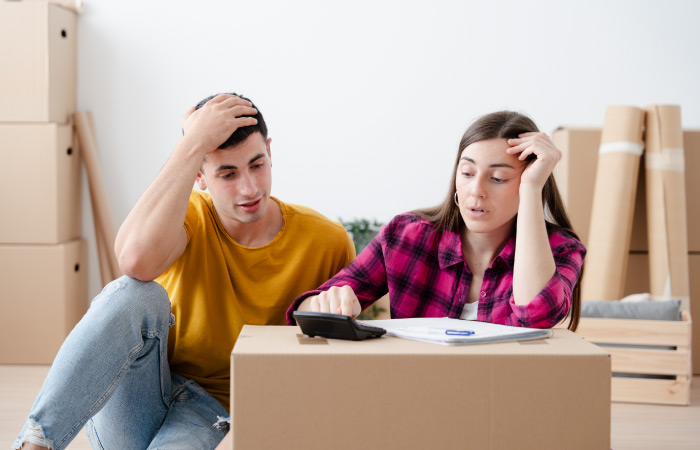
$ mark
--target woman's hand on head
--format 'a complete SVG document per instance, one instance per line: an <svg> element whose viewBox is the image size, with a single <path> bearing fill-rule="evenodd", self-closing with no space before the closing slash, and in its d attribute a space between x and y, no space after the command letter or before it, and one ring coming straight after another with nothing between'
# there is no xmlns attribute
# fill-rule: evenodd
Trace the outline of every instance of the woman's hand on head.
<svg viewBox="0 0 700 450"><path fill-rule="evenodd" d="M339 314L356 317L361 313L361 306L354 292L350 286L333 286L327 291L322 292L317 295L309 297L302 302L298 309L300 311L306 311Z"/></svg>
<svg viewBox="0 0 700 450"><path fill-rule="evenodd" d="M524 161L531 155L535 155L535 159L528 164L522 174L520 185L531 185L535 187L542 188L562 155L561 151L557 148L547 134L542 132L529 132L520 134L518 138L514 139L508 139L508 144L511 147L506 152L512 155L517 155L519 159Z"/></svg>

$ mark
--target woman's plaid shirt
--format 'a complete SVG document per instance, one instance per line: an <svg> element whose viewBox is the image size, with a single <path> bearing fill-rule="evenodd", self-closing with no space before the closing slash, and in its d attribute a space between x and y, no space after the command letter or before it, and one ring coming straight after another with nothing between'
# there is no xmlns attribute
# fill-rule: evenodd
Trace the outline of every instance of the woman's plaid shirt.
<svg viewBox="0 0 700 450"><path fill-rule="evenodd" d="M449 231L438 233L430 223L413 213L405 213L394 218L351 264L317 289L303 294L292 305L287 313L288 323L295 324L291 314L305 298L335 286L347 285L352 288L364 309L388 292L392 318L431 317L460 318L473 277L463 257L460 234ZM571 307L572 291L579 277L586 250L580 242L564 231L550 233L549 240L556 266L556 272L539 294L525 306L515 305L512 287L516 236L512 236L485 272L480 292L477 319L481 321L508 325L541 328L552 327L563 319Z"/></svg>

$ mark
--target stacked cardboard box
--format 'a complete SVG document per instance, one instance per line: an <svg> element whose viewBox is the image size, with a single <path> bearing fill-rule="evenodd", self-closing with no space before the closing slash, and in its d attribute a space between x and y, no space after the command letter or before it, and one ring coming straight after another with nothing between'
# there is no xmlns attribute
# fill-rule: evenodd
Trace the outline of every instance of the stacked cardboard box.
<svg viewBox="0 0 700 450"><path fill-rule="evenodd" d="M80 156L70 119L76 105L76 17L74 12L47 1L0 2L0 142L0 170L7 187L4 195L0 197L0 302L0 364L50 364L61 344L87 308L86 246L81 237L81 201Z"/></svg>
<svg viewBox="0 0 700 450"><path fill-rule="evenodd" d="M601 141L601 128L568 128L564 127L555 131L552 136L555 143L563 152L563 157L555 169L555 176L574 228L583 242L587 244L589 238L590 216L592 209L595 174L597 169L598 153ZM623 295L637 293L650 292L647 226L647 213L645 163L642 158L638 177L630 246L629 264L627 268ZM700 229L700 181L697 177L685 176L690 284L690 313L695 316L700 315L700 235L695 231ZM683 134L685 165L686 173L693 173L700 168L700 130L685 130ZM700 375L700 325L695 321L692 325L693 372Z"/></svg>

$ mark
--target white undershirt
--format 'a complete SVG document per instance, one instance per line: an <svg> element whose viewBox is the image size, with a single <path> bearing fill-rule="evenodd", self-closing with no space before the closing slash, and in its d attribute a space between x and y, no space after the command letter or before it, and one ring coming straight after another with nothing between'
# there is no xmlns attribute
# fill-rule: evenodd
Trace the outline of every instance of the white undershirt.
<svg viewBox="0 0 700 450"><path fill-rule="evenodd" d="M477 316L478 306L479 302L477 301L472 303L466 303L460 316L460 319L467 320L477 320Z"/></svg>

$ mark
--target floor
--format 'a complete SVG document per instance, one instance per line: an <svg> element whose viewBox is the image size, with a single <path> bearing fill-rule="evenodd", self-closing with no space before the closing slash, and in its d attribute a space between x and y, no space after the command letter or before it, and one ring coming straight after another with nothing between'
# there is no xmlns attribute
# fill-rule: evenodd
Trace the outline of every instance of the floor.
<svg viewBox="0 0 700 450"><path fill-rule="evenodd" d="M700 375L693 378L691 401L690 407L612 403L612 449L617 450L700 450ZM30 407L48 371L48 366L0 366L0 448L9 448L21 428ZM67 449L72 450L89 450L90 446L83 431Z"/></svg>

